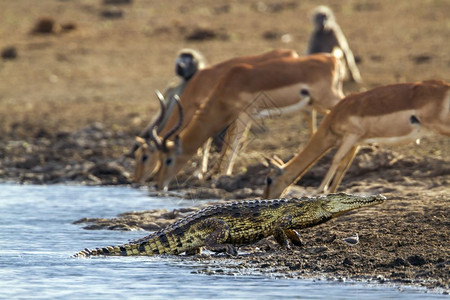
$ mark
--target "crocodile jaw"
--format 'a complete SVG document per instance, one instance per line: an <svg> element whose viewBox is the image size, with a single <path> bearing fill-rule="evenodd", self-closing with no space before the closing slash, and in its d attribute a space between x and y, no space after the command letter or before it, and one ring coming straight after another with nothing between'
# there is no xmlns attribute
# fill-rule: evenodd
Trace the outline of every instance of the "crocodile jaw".
<svg viewBox="0 0 450 300"><path fill-rule="evenodd" d="M383 203L386 198L385 196L378 194L380 195L361 196L342 193L338 193L336 194L330 194L323 196L325 201L323 205L325 210L327 211L334 217L355 209L363 207L370 206L378 204Z"/></svg>

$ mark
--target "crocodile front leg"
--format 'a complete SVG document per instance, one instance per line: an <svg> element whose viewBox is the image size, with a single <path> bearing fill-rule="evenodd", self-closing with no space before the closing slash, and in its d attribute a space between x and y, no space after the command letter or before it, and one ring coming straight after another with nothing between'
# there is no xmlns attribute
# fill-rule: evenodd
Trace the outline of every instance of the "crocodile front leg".
<svg viewBox="0 0 450 300"><path fill-rule="evenodd" d="M216 253L220 253L224 252L229 255L236 256L238 254L236 249L233 245L229 244L223 244L228 238L230 234L229 228L225 221L220 219L215 218L211 218L203 221L199 229L205 230L206 229L213 230L205 239L205 248Z"/></svg>
<svg viewBox="0 0 450 300"><path fill-rule="evenodd" d="M274 233L273 235L278 244L280 244L283 248L290 249L289 240L296 246L301 246L302 244L300 237L300 236L297 231L291 229L287 229L285 230L279 227L274 228Z"/></svg>
<svg viewBox="0 0 450 300"><path fill-rule="evenodd" d="M296 246L302 246L303 244L300 238L300 234L295 230L291 229L286 229L288 230L284 230L285 233L288 239Z"/></svg>

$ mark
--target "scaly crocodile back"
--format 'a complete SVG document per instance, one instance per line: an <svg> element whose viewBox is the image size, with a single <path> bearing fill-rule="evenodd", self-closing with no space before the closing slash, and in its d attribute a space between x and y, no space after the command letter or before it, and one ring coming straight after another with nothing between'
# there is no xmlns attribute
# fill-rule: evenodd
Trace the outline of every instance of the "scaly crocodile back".
<svg viewBox="0 0 450 300"><path fill-rule="evenodd" d="M159 231L142 238L123 245L103 247L91 250L86 249L77 253L73 257L80 257L104 255L121 256L140 255L175 254L196 251L202 247L209 241L211 245L223 244L236 245L249 244L274 234L274 230L285 230L300 229L317 225L351 210L366 206L374 205L383 202L385 198L380 195L364 197L340 193L314 198L305 197L298 199L250 200L233 202L209 206L175 222ZM211 238L215 240L211 244Z"/></svg>

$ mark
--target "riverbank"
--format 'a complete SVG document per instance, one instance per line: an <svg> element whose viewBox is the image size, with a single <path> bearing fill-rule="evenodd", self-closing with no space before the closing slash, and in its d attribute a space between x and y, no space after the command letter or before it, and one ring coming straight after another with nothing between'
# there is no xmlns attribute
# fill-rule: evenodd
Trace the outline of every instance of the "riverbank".
<svg viewBox="0 0 450 300"><path fill-rule="evenodd" d="M448 293L450 286L450 268L448 251L449 229L448 231L449 195L442 189L439 197L435 191L430 193L414 187L407 195L401 196L386 192L387 201L380 205L355 211L321 225L300 231L303 246L284 250L271 238L263 240L253 245L240 247L241 255L232 258L220 255L202 255L183 258L190 260L208 261L209 267L199 271L208 274L222 274L226 268L229 275L241 273L252 270L270 275L291 278L324 278L334 280L352 280L368 282L421 286L429 288L436 292ZM105 229L116 230L134 230L139 229L154 231L166 226L196 210L197 209L159 210L125 213L113 219L82 219L74 222L89 230ZM360 241L356 246L347 245L342 239L358 233Z"/></svg>

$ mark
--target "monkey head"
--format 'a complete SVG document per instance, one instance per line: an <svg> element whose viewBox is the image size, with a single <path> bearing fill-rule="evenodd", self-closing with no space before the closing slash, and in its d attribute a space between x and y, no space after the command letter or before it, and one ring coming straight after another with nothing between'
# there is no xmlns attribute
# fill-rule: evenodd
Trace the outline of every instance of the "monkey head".
<svg viewBox="0 0 450 300"><path fill-rule="evenodd" d="M335 21L334 15L332 11L329 7L325 6L319 6L313 11L313 15L312 20L314 25L316 29L321 31L329 29Z"/></svg>
<svg viewBox="0 0 450 300"><path fill-rule="evenodd" d="M204 68L205 62L203 56L197 51L190 49L182 49L179 53L175 63L175 70L176 74L182 78L187 81L192 78L193 75L200 69Z"/></svg>

